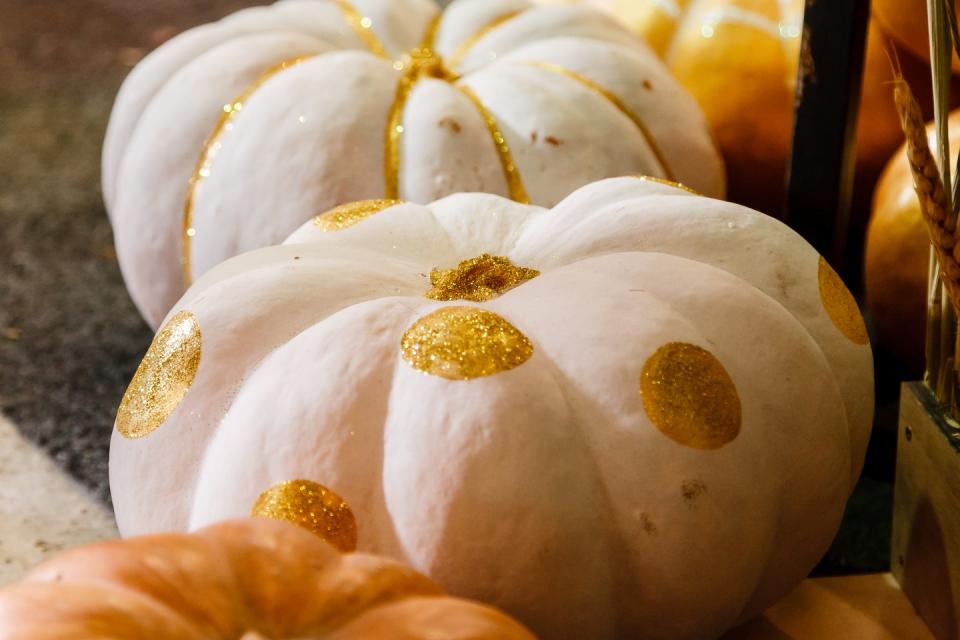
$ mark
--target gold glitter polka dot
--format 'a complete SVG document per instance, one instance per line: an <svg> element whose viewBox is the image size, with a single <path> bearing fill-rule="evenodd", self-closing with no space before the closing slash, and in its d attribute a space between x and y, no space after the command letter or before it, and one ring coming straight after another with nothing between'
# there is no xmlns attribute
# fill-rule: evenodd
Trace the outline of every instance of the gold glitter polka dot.
<svg viewBox="0 0 960 640"><path fill-rule="evenodd" d="M324 232L339 231L357 224L366 218L398 204L402 204L402 201L391 199L376 199L350 203L339 206L314 218L314 225Z"/></svg>
<svg viewBox="0 0 960 640"><path fill-rule="evenodd" d="M537 270L516 266L506 257L483 254L478 257L463 261L456 268L448 270L434 269L430 275L432 289L425 294L427 298L440 301L463 300L481 302L490 300L541 274Z"/></svg>
<svg viewBox="0 0 960 640"><path fill-rule="evenodd" d="M665 185L668 186L681 189L697 196L703 196L700 193L688 186L681 183L666 179L657 177L642 175L644 176L635 176L642 181Z"/></svg>
<svg viewBox="0 0 960 640"><path fill-rule="evenodd" d="M703 348L688 343L670 343L663 346L645 363L640 380L640 390L646 415L660 431L681 445L704 450L717 449L735 440L741 429L741 403L735 386L728 373L716 357Z"/></svg>
<svg viewBox="0 0 960 640"><path fill-rule="evenodd" d="M263 492L256 501L250 514L255 517L265 517L290 522L317 535L343 552L350 552L356 549L358 537L356 519L351 509L344 499L329 489L317 483L307 480L295 480L280 483Z"/></svg>
<svg viewBox="0 0 960 640"><path fill-rule="evenodd" d="M401 341L402 356L412 366L421 372L451 380L468 380L491 375L518 367L533 355L534 349L529 339L502 317L492 312L473 307L444 307L418 320L404 335Z"/></svg>
<svg viewBox="0 0 960 640"><path fill-rule="evenodd" d="M854 343L861 345L869 344L869 338L863 318L855 300L840 277L825 259L821 257L819 263L819 271L818 276L820 297L826 311L831 320L840 332Z"/></svg>
<svg viewBox="0 0 960 640"><path fill-rule="evenodd" d="M145 437L161 426L183 399L193 382L200 363L202 338L199 324L195 316L187 311L181 311L161 328L136 372L121 402L116 419L117 430L125 437L132 439Z"/></svg>

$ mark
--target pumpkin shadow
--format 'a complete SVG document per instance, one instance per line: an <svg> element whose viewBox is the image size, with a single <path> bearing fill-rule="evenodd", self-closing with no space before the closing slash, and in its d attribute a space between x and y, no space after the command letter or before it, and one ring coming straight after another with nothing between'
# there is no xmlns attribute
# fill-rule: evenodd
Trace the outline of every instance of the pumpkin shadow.
<svg viewBox="0 0 960 640"><path fill-rule="evenodd" d="M906 557L897 559L903 564L903 589L937 640L954 640L959 636L947 553L941 523L928 497L924 495L920 499L913 517Z"/></svg>

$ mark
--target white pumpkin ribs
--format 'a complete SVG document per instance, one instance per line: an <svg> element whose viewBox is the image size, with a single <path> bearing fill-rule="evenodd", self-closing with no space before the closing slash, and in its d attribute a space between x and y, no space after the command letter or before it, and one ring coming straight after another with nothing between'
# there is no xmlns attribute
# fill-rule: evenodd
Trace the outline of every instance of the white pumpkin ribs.
<svg viewBox="0 0 960 640"><path fill-rule="evenodd" d="M451 58L451 66L447 66L434 51L434 41L443 14L439 13L431 22L420 46L409 54L406 59L395 62L393 67L403 71L397 87L395 100L391 107L385 134L385 198L399 200L400 145L403 132L403 115L410 94L418 81L425 76L453 82L459 78L451 69L488 33L524 12L512 11L492 19L461 44ZM203 146L190 181L183 211L181 260L185 285L192 285L192 240L196 233L193 221L196 194L201 183L209 175L224 134L231 130L234 121L250 98L271 78L317 56L309 55L284 61L270 68L254 81L238 96L224 105L223 112ZM454 85L475 107L483 119L496 149L512 200L528 205L530 200L512 156L508 143L495 118L472 89L463 85ZM374 56L390 60L386 48L372 27L372 23L366 18L347 0L336 0L346 20ZM654 142L650 144L658 158L662 155ZM653 141L642 127L649 142ZM614 97L614 104L622 104Z"/></svg>
<svg viewBox="0 0 960 640"><path fill-rule="evenodd" d="M567 78L576 82L607 101L631 121L636 127L651 150L664 173L666 179L672 182L676 182L676 177L662 149L653 135L640 116L634 111L621 99L611 91L583 75L557 64L546 62L528 62L527 65L547 71Z"/></svg>
<svg viewBox="0 0 960 640"><path fill-rule="evenodd" d="M479 97L469 86L454 83L460 78L451 65L447 65L434 49L434 41L439 27L440 15L431 23L420 47L410 54L410 60L398 64L405 65L404 72L398 83L396 97L390 111L385 139L385 188L386 198L399 200L400 142L404 129L402 123L407 101L416 83L424 77L447 81L469 99L483 119L495 147L508 188L509 196L512 200L529 205L530 199L512 155L509 145L496 118ZM487 23L460 45L451 60L456 63L485 35L523 12L510 12Z"/></svg>
<svg viewBox="0 0 960 640"><path fill-rule="evenodd" d="M256 91L271 78L286 70L290 69L315 56L311 55L286 60L270 68L252 83L238 96L223 106L223 111L213 130L204 143L189 184L188 191L183 211L182 234L182 261L184 280L188 286L192 284L192 269L191 265L192 241L196 231L193 225L193 214L197 190L202 181L210 175L211 168L217 153L221 146L221 140L224 134L231 130L233 122L243 109L245 104Z"/></svg>

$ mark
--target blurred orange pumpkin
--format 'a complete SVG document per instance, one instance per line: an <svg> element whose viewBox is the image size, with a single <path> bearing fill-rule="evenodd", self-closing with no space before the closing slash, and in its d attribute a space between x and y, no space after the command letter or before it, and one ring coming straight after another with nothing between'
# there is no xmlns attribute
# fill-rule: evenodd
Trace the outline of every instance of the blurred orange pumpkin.
<svg viewBox="0 0 960 640"><path fill-rule="evenodd" d="M431 580L393 561L362 554L342 555L315 535L288 523L266 519L227 522L192 534L166 534L105 543L72 550L40 568L24 581L0 592L0 638L7 640L128 640L135 637L156 640L261 640L267 638L346 640L359 639L533 640L533 636L513 620L491 608L449 597Z"/></svg>
<svg viewBox="0 0 960 640"><path fill-rule="evenodd" d="M929 61L928 27L926 10L927 6L926 0L872 0L872 15L885 33L913 55L925 61ZM953 66L954 71L960 71L960 62L954 55Z"/></svg>
<svg viewBox="0 0 960 640"><path fill-rule="evenodd" d="M929 238L914 191L913 182L904 147L900 147L889 162L876 189L867 239L865 262L866 294L867 307L875 328L877 347L896 356L915 376L922 372L924 357L925 314L929 253ZM952 113L949 121L951 149L957 149L960 144L960 111ZM933 128L929 126L928 133L933 145Z"/></svg>
<svg viewBox="0 0 960 640"><path fill-rule="evenodd" d="M641 33L655 43L664 43L664 30L672 25L673 33L668 45L659 44L669 66L703 108L728 166L729 199L775 214L783 207L786 169L792 140L793 111L802 28L803 0L708 0L688 4L683 20L664 21L663 3L650 2L649 29L637 22ZM896 46L874 20L870 22L858 132L858 171L861 182L869 188L894 148L903 140L894 106L890 84L892 73L886 50L896 50ZM928 95L924 87L929 83L926 64L901 51L899 55L904 74L921 96Z"/></svg>

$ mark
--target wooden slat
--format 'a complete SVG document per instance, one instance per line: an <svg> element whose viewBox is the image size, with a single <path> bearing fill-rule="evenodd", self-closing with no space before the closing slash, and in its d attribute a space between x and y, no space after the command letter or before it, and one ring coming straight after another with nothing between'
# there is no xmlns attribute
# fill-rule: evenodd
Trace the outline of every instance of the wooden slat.
<svg viewBox="0 0 960 640"><path fill-rule="evenodd" d="M960 626L957 619L960 611L960 435L928 388L921 383L904 384L901 397L891 562L894 575L937 638L955 640L960 636Z"/></svg>
<svg viewBox="0 0 960 640"><path fill-rule="evenodd" d="M805 12L798 80L792 151L789 165L785 220L827 258L838 270L842 270L855 168L855 139L870 0L808 0Z"/></svg>
<svg viewBox="0 0 960 640"><path fill-rule="evenodd" d="M829 578L805 581L789 596L766 612L764 616L726 635L724 640L934 640L932 636L890 574Z"/></svg>

